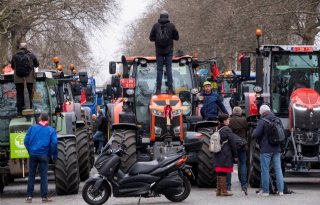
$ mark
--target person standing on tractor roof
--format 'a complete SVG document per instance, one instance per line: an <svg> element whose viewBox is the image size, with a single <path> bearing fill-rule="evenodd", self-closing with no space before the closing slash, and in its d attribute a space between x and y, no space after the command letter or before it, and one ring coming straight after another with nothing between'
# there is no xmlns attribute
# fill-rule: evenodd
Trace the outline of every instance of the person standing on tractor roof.
<svg viewBox="0 0 320 205"><path fill-rule="evenodd" d="M49 159L52 155L53 161L57 160L58 156L57 145L57 135L55 129L49 126L49 117L47 113L41 113L38 124L31 127L28 130L24 140L24 144L30 156L29 159L29 169L28 182L26 203L31 203L33 195L34 189L35 178L36 172L38 167L41 179L41 186L40 186L42 201L43 203L52 201L52 199L48 198L48 165Z"/></svg>
<svg viewBox="0 0 320 205"><path fill-rule="evenodd" d="M270 161L272 160L273 164L273 168L275 172L276 178L276 182L278 193L281 197L283 195L284 187L284 182L283 175L281 167L281 162L280 155L281 149L280 144L270 144L269 139L269 129L270 129L268 121L274 121L278 123L283 127L281 120L272 113L268 105L261 105L259 112L261 116L259 120L256 128L253 132L252 137L258 139L260 146L260 154L261 174L262 196L269 196L270 174Z"/></svg>
<svg viewBox="0 0 320 205"><path fill-rule="evenodd" d="M16 86L17 95L17 102L16 106L17 108L18 116L21 116L23 108L27 108L25 107L24 90L24 86L26 86L28 91L29 96L30 106L29 108L32 108L33 89L33 85L35 80L35 73L34 68L39 66L39 63L35 55L28 50L27 49L27 43L21 43L19 47L19 51L14 55L11 61L12 67L14 71L14 82Z"/></svg>
<svg viewBox="0 0 320 205"><path fill-rule="evenodd" d="M168 12L166 11L161 11L160 16L158 23L154 24L150 33L150 38L149 36L150 41L155 42L156 51L157 69L157 77L156 94L160 94L161 92L162 77L163 73L163 67L165 63L166 69L167 80L168 90L168 94L174 94L173 88L172 69L173 45L173 40L179 40L179 34L174 24L170 22Z"/></svg>
<svg viewBox="0 0 320 205"><path fill-rule="evenodd" d="M226 114L228 114L228 113L225 107L222 102L220 97L218 93L212 91L212 89L211 82L207 81L205 81L203 85L203 90L198 94L200 95L199 98L202 102L203 100L203 106L201 109L201 114L204 120L217 120L217 117L220 111Z"/></svg>

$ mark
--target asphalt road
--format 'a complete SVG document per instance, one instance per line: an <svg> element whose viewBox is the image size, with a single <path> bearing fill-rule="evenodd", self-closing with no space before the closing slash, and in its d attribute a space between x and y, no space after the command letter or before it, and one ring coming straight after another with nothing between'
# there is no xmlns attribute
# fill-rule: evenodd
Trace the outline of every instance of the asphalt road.
<svg viewBox="0 0 320 205"><path fill-rule="evenodd" d="M152 198L141 198L141 205L166 205L164 204L173 205L213 205L211 204L222 205L271 205L316 205L320 205L320 175L302 174L298 176L285 177L289 188L294 191L294 193L281 196L275 196L263 197L256 194L255 195L256 189L248 189L248 195L246 196L240 190L240 185L237 179L237 173L233 173L232 184L232 189L235 196L229 197L216 197L215 194L214 189L200 189L193 185L190 196L183 202L179 203L173 203L169 201L164 197ZM26 180L20 180L6 187L5 188L5 192L0 199L0 205L11 205L24 204L27 184L26 185ZM81 195L81 191L76 195L60 196L56 196L55 191L54 180L50 180L49 189L49 193L55 201L49 204L79 205L86 204L83 200ZM127 205L138 204L138 198L113 198L113 197L108 200L106 204L119 205ZM35 194L32 204L41 204L39 181L38 181L35 187ZM82 182L79 190L81 190L84 183Z"/></svg>

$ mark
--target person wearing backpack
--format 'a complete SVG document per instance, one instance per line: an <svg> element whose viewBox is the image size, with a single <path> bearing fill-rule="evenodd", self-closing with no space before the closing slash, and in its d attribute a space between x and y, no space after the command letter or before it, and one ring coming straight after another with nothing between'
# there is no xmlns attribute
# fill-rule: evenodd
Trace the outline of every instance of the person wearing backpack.
<svg viewBox="0 0 320 205"><path fill-rule="evenodd" d="M246 132L247 132L249 128L248 125L246 118L242 116L242 108L237 106L233 108L232 118L231 116L229 127L231 128L231 129L233 133L237 135L236 143L237 147L237 152L239 160L238 162L239 172L239 177L241 185L242 191L246 192L247 194L247 164L246 166L247 160L247 136ZM227 189L231 188L231 174L230 177L228 176Z"/></svg>
<svg viewBox="0 0 320 205"><path fill-rule="evenodd" d="M259 112L261 116L258 121L257 126L253 132L252 137L257 139L260 145L260 156L261 174L262 196L269 196L270 172L269 174L270 168L270 162L272 159L273 167L275 172L276 178L276 183L279 194L281 196L283 195L284 187L284 182L283 175L281 167L281 160L280 156L281 148L281 142L276 144L269 140L274 136L280 135L277 133L271 133L275 127L274 122L278 127L281 127L283 132L283 126L281 120L272 113L268 105L261 105ZM272 124L274 127L271 127Z"/></svg>
<svg viewBox="0 0 320 205"><path fill-rule="evenodd" d="M18 116L21 116L23 108L25 108L24 91L24 90L25 83L28 91L30 104L30 108L32 108L33 89L33 85L35 81L35 75L34 68L39 66L39 63L35 55L28 50L27 49L27 43L22 43L19 45L19 49L18 51L13 57L11 61L12 67L14 71L14 82L16 86L16 90L17 94L16 93L17 102L16 106L17 108Z"/></svg>
<svg viewBox="0 0 320 205"><path fill-rule="evenodd" d="M167 82L168 88L168 94L174 94L173 88L172 69L173 45L173 40L179 40L179 34L174 24L170 22L168 12L166 11L161 11L160 16L158 23L154 24L150 33L149 37L150 41L155 42L156 52L157 70L157 74L156 95L161 94L161 87L162 81L163 69L164 63L166 67Z"/></svg>
<svg viewBox="0 0 320 205"><path fill-rule="evenodd" d="M217 174L217 189L216 196L232 196L233 194L228 192L227 189L227 174L233 172L233 163L237 161L237 155L236 144L234 135L235 135L229 127L228 128L229 122L229 115L223 113L218 116L218 118L220 125L218 126L220 137L221 150L219 152L215 153L214 154L214 160L215 170Z"/></svg>

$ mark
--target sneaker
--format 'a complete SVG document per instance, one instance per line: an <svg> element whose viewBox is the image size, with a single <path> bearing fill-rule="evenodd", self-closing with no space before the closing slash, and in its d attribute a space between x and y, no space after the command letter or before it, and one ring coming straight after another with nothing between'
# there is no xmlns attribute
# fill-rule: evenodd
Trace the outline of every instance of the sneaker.
<svg viewBox="0 0 320 205"><path fill-rule="evenodd" d="M42 198L42 203L46 203L54 201L50 198L46 197L47 198Z"/></svg>
<svg viewBox="0 0 320 205"><path fill-rule="evenodd" d="M283 196L285 194L283 192L279 192L278 194L279 196Z"/></svg>
<svg viewBox="0 0 320 205"><path fill-rule="evenodd" d="M269 193L262 193L262 196L267 197L269 196Z"/></svg>
<svg viewBox="0 0 320 205"><path fill-rule="evenodd" d="M25 203L32 203L32 197L28 197L25 199Z"/></svg>

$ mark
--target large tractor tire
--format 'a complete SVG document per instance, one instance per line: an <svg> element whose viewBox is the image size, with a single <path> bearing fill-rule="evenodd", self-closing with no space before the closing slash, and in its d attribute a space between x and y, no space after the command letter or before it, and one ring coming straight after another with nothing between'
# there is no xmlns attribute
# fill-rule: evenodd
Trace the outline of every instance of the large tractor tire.
<svg viewBox="0 0 320 205"><path fill-rule="evenodd" d="M211 128L199 128L198 132L203 134L204 138L204 142L202 147L201 149L198 153L198 161L197 170L198 174L197 175L197 183L198 187L203 187L201 188L208 187L216 187L216 174L214 170L214 154L209 151L210 136L213 134L214 130Z"/></svg>
<svg viewBox="0 0 320 205"><path fill-rule="evenodd" d="M94 149L94 143L92 134L90 134L89 136L88 134L89 144L89 151L90 149L89 154L89 165L90 169L93 168L94 162L95 162Z"/></svg>
<svg viewBox="0 0 320 205"><path fill-rule="evenodd" d="M5 179L4 174L0 174L0 195L3 193L5 184Z"/></svg>
<svg viewBox="0 0 320 205"><path fill-rule="evenodd" d="M127 173L128 171L137 160L136 147L136 134L135 130L128 130L120 129L118 130L114 130L111 138L113 139L112 144L112 149L118 149L119 145L123 143L126 145L127 149L126 151L127 155L123 156L121 159L121 165L120 169L124 172Z"/></svg>
<svg viewBox="0 0 320 205"><path fill-rule="evenodd" d="M76 132L77 148L78 158L79 170L80 180L83 181L89 178L90 174L91 165L90 158L90 150L89 139L87 135L87 132L86 127L82 126L82 127L77 128Z"/></svg>
<svg viewBox="0 0 320 205"><path fill-rule="evenodd" d="M61 138L59 139L58 140L58 158L56 162L55 171L55 175L56 193L59 195L77 194L79 189L79 179L78 162L76 144L76 139L74 138Z"/></svg>
<svg viewBox="0 0 320 205"><path fill-rule="evenodd" d="M249 172L248 177L248 181L251 187L256 188L260 188L261 178L260 155L260 147L259 145L255 139L253 139L251 140L250 141L249 156L248 158L249 162L249 166L248 168Z"/></svg>

